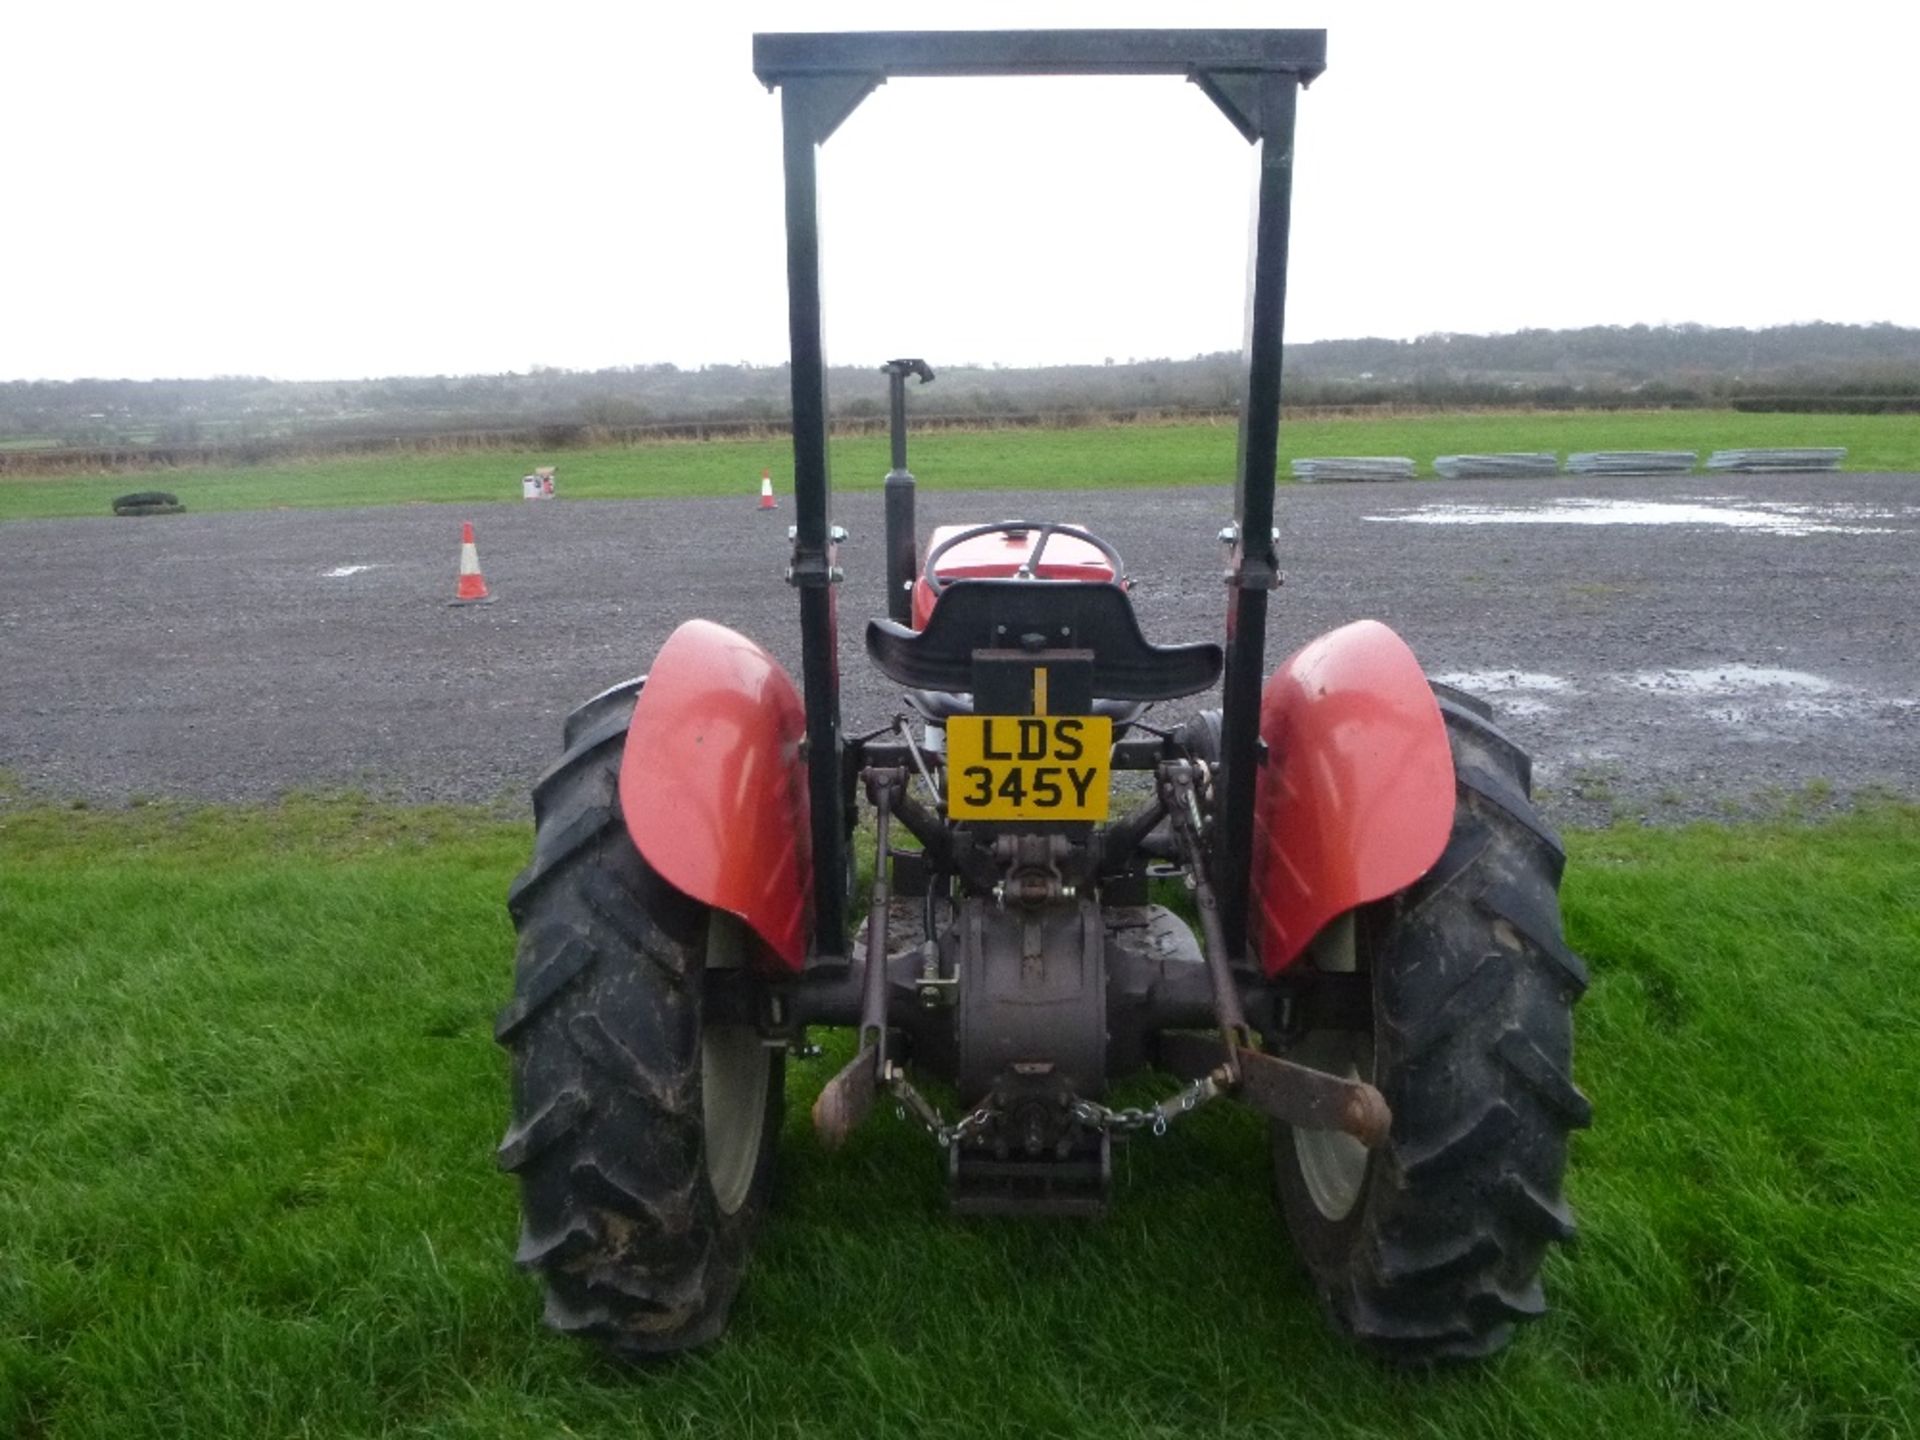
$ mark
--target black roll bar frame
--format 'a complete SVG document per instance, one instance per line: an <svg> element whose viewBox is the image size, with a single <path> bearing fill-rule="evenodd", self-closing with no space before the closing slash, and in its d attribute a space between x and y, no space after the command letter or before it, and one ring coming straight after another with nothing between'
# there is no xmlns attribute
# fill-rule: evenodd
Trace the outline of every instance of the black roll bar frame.
<svg viewBox="0 0 1920 1440"><path fill-rule="evenodd" d="M873 90L894 76L1181 75L1200 87L1258 153L1254 233L1249 269L1231 557L1226 578L1230 593L1223 701L1220 833L1210 863L1229 954L1245 963L1255 786L1238 778L1251 777L1261 760L1258 727L1268 593L1279 581L1273 525L1296 95L1325 69L1324 30L1065 30L754 35L755 76L782 99L796 523L790 580L799 590L815 905L811 956L819 961L842 961L846 955L852 787L840 717L837 620L834 591L839 575L832 525L815 152Z"/></svg>

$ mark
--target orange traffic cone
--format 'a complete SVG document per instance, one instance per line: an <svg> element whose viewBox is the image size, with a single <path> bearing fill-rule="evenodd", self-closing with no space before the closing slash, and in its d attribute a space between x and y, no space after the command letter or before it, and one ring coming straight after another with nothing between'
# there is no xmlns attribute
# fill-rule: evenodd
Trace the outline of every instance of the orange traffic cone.
<svg viewBox="0 0 1920 1440"><path fill-rule="evenodd" d="M774 497L770 475L770 468L763 469L758 509L765 511L777 508L777 503Z"/></svg>
<svg viewBox="0 0 1920 1440"><path fill-rule="evenodd" d="M479 565L472 524L468 521L463 523L456 598L449 604L462 605L491 602L493 598L490 594Z"/></svg>

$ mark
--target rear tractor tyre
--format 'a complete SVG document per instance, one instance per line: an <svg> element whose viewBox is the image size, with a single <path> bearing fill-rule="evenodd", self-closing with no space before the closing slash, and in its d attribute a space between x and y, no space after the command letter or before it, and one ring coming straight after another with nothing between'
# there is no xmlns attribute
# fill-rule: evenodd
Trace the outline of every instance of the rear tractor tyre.
<svg viewBox="0 0 1920 1440"><path fill-rule="evenodd" d="M1371 973L1372 1031L1317 1031L1283 1041L1283 1052L1300 1063L1373 1081L1394 1111L1390 1141L1371 1153L1343 1134L1273 1127L1276 1192L1297 1250L1335 1325L1386 1359L1407 1363L1475 1358L1501 1349L1516 1324L1545 1312L1539 1275L1549 1242L1571 1240L1575 1226L1561 1195L1569 1133L1590 1123L1590 1105L1571 1080L1572 1006L1588 983L1584 966L1563 941L1557 897L1565 852L1531 804L1529 760L1475 704L1442 690L1438 695L1457 772L1457 810L1449 844L1433 869L1407 891L1334 921L1302 960L1327 970Z"/></svg>
<svg viewBox="0 0 1920 1440"><path fill-rule="evenodd" d="M782 1109L783 1061L751 1027L702 1025L703 969L746 964L751 941L736 919L698 904L661 881L635 850L619 811L617 779L638 682L628 682L588 701L567 720L567 753L536 785L534 861L515 881L507 901L519 936L515 997L500 1017L495 1035L512 1056L512 1123L499 1150L499 1164L520 1179L523 1221L516 1261L544 1277L547 1323L629 1358L680 1352L712 1340L724 1330L767 1199Z"/></svg>

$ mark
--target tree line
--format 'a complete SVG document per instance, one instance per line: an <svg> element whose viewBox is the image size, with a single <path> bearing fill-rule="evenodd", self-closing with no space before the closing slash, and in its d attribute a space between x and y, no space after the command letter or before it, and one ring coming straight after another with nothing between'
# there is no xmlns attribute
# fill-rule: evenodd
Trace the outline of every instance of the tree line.
<svg viewBox="0 0 1920 1440"><path fill-rule="evenodd" d="M144 381L105 379L0 382L0 445L23 447L225 446L264 441L334 443L539 428L605 432L694 423L777 424L789 413L787 366L638 364L588 372L539 367L525 373L292 382L240 376ZM1409 340L1351 339L1289 345L1285 354L1283 394L1289 407L1732 405L1745 408L1920 409L1920 328L1815 323L1754 330L1686 325L1529 330L1497 335L1433 334ZM1107 358L1100 363L1021 368L931 359L940 379L913 393L913 412L929 417L1074 416L1226 410L1237 405L1242 381L1239 355L1221 352L1184 358ZM829 373L834 415L850 422L885 416L886 388L876 366L839 366Z"/></svg>

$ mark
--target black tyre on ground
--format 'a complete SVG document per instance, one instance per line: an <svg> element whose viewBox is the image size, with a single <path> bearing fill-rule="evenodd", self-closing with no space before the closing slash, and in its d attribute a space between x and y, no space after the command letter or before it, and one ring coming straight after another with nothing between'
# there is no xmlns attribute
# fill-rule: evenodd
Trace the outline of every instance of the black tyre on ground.
<svg viewBox="0 0 1920 1440"><path fill-rule="evenodd" d="M1318 1068L1372 1079L1394 1111L1390 1142L1371 1154L1345 1135L1274 1127L1273 1156L1277 1195L1300 1257L1336 1326L1386 1358L1414 1363L1489 1355L1507 1343L1515 1323L1544 1313L1539 1274L1549 1242L1571 1240L1575 1226L1561 1195L1569 1133L1590 1121L1590 1106L1571 1079L1572 1006L1588 983L1584 966L1563 941L1557 896L1565 852L1531 803L1529 759L1493 723L1485 705L1436 686L1457 770L1457 811L1450 841L1435 867L1406 892L1343 917L1317 938L1307 960L1323 969L1370 974L1372 1031L1320 1031L1281 1039L1282 1054Z"/></svg>
<svg viewBox="0 0 1920 1440"><path fill-rule="evenodd" d="M117 497L112 503L113 513L122 516L133 516L182 513L184 509L177 496L170 492L155 491L135 492Z"/></svg>
<svg viewBox="0 0 1920 1440"><path fill-rule="evenodd" d="M512 1124L499 1150L499 1164L519 1177L523 1219L517 1261L545 1279L547 1323L629 1357L678 1352L712 1340L724 1329L768 1195L782 1108L783 1062L751 1026L702 1025L703 969L747 964L751 941L734 917L707 909L666 885L637 854L620 815L616 779L640 679L604 691L567 718L565 756L536 784L534 861L515 881L507 901L519 936L515 997L499 1018L496 1035L512 1056Z"/></svg>

